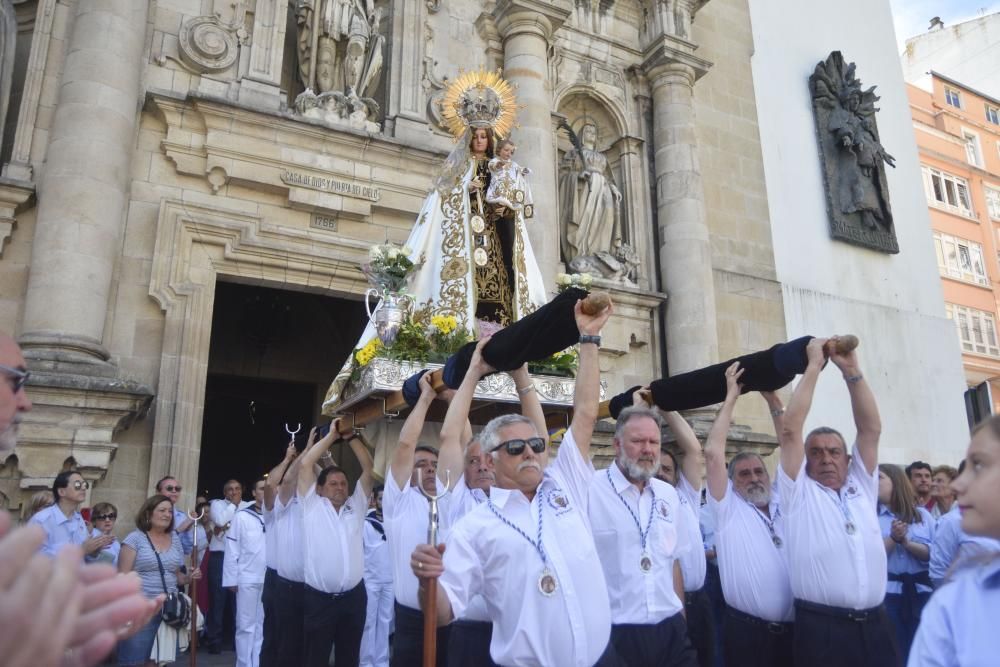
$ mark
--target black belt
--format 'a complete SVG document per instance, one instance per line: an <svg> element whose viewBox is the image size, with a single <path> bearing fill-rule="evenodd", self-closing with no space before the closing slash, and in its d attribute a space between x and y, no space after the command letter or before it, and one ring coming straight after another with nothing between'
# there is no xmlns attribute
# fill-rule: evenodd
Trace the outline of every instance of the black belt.
<svg viewBox="0 0 1000 667"><path fill-rule="evenodd" d="M877 620L882 609L882 605L866 609L860 610L836 607L815 603L800 599L795 599L794 604L797 609L813 612L837 618L846 619L860 623L865 623Z"/></svg>
<svg viewBox="0 0 1000 667"><path fill-rule="evenodd" d="M773 622L748 614L730 606L726 606L726 612L736 618L745 622L765 628L772 634L779 635L792 632L794 625L792 622Z"/></svg>
<svg viewBox="0 0 1000 667"><path fill-rule="evenodd" d="M305 588L309 591L322 596L335 599L339 599L357 591L360 588L364 588L364 582L362 578L362 581L354 587L340 592L326 592L312 587L305 583Z"/></svg>

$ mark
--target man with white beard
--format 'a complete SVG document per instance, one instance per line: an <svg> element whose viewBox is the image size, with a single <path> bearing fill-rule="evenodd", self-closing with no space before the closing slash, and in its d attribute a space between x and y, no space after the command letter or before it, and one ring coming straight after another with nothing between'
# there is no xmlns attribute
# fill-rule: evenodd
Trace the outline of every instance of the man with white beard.
<svg viewBox="0 0 1000 667"><path fill-rule="evenodd" d="M686 548L701 549L701 539L694 545L685 544L679 524L688 519L681 511L678 493L671 485L653 477L660 464L661 420L657 410L644 407L629 407L619 413L613 443L617 458L611 466L594 474L589 493L589 515L597 550L607 582L612 616L611 642L624 664L639 667L656 665L692 667L697 665L696 655L689 642L683 612L684 588L679 555Z"/></svg>
<svg viewBox="0 0 1000 667"><path fill-rule="evenodd" d="M773 498L769 474L760 456L751 452L741 452L734 457L726 470L725 447L734 407L741 390L739 379L742 372L737 361L726 370L727 395L707 438L704 450L709 495L708 500L716 515L716 547L723 592L727 605L723 647L726 664L737 664L748 667L790 667L793 663L793 603L784 538L784 525L777 499ZM780 426L781 407L775 395L767 396L776 425Z"/></svg>

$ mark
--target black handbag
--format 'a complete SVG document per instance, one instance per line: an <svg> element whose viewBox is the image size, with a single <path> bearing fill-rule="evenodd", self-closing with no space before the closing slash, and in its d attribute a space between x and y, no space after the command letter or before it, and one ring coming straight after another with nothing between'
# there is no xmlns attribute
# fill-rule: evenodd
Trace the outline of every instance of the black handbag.
<svg viewBox="0 0 1000 667"><path fill-rule="evenodd" d="M166 598L161 609L161 620L168 625L176 629L184 629L190 623L190 607L187 599L178 592L171 592L166 589L165 572L160 556L147 533L144 533L156 558Z"/></svg>

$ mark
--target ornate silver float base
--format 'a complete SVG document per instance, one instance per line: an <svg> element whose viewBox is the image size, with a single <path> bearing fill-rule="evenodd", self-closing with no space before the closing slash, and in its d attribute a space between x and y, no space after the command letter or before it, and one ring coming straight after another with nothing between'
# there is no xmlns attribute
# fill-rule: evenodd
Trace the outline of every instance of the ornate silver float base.
<svg viewBox="0 0 1000 667"><path fill-rule="evenodd" d="M337 412L342 412L365 399L390 393L400 389L407 378L425 368L432 370L442 368L443 364L423 363L376 358L363 368L357 381L349 383L344 389L342 402L337 407ZM533 375L532 378L541 403L548 406L572 407L575 385L575 378L540 375ZM479 383L475 395L476 400L510 403L520 403L513 379L507 373L498 373L482 379ZM606 393L606 383L602 379L600 395L603 401Z"/></svg>

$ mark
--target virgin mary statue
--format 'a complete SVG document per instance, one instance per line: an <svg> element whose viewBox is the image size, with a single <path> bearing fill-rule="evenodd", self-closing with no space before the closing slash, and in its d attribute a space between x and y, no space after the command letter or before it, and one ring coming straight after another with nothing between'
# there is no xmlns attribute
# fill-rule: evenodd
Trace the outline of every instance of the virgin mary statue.
<svg viewBox="0 0 1000 667"><path fill-rule="evenodd" d="M410 260L420 267L407 285L415 310L424 314L450 316L472 337L488 335L532 312L548 301L526 229L525 218L532 216L530 206L517 210L485 201L491 175L486 165L493 156L494 142L509 135L514 123L516 105L512 88L498 73L479 70L462 74L451 83L442 101L442 116L458 143L446 160L422 206L406 244ZM327 393L324 410L335 410L351 372L350 358ZM356 348L366 345L376 334L373 324L367 326Z"/></svg>

